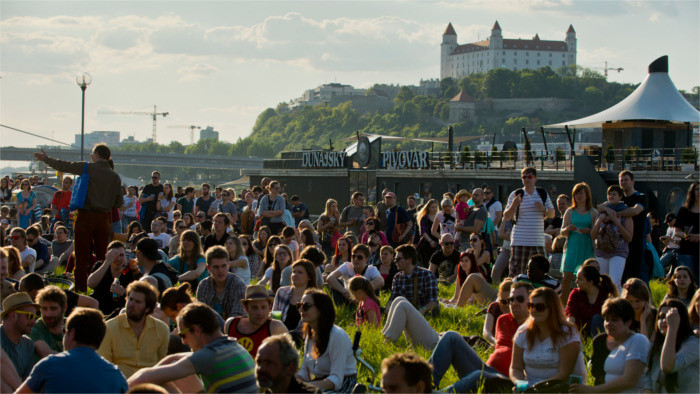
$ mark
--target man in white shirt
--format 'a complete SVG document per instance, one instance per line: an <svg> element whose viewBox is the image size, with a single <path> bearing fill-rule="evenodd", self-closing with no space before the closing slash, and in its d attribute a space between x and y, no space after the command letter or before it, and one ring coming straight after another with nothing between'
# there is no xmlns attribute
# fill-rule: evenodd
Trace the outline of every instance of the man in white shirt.
<svg viewBox="0 0 700 394"><path fill-rule="evenodd" d="M523 187L512 192L509 197L503 219L507 220L516 219L511 235L510 277L514 277L522 273L526 273L527 263L532 255L539 254L546 256L544 234L544 219L554 217L554 207L547 192L541 188L536 188L537 176L536 169L532 167L526 167L521 172Z"/></svg>
<svg viewBox="0 0 700 394"><path fill-rule="evenodd" d="M161 232L165 224L161 218L155 218L151 223L151 228L152 232L148 234L149 237L157 241L160 249L164 249L169 247L171 237L167 234Z"/></svg>
<svg viewBox="0 0 700 394"><path fill-rule="evenodd" d="M327 279L328 285L332 290L336 303L343 303L351 297L349 290L345 288L341 282L341 279L346 285L353 276L360 275L370 281L375 289L381 289L384 285L384 281L376 266L368 265L367 263L369 255L369 248L363 244L359 244L354 247L352 251L352 261L344 264L330 274ZM342 298L337 296L342 294Z"/></svg>
<svg viewBox="0 0 700 394"><path fill-rule="evenodd" d="M501 222L503 214L503 208L501 202L495 197L492 186L487 186L483 189L484 191L484 203L488 211L489 218L491 219L497 229Z"/></svg>

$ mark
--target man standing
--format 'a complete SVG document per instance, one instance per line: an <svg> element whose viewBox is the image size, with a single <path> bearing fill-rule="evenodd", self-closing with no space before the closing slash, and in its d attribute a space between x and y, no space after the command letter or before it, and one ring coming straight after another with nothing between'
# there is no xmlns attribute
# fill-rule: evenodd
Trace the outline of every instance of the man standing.
<svg viewBox="0 0 700 394"><path fill-rule="evenodd" d="M35 361L35 350L33 342L27 337L31 332L36 322L39 305L34 303L27 293L21 292L10 295L2 301L2 312L0 316L2 319L2 325L0 325L0 344L3 350L11 360L18 375L21 380L25 380L33 368Z"/></svg>
<svg viewBox="0 0 700 394"><path fill-rule="evenodd" d="M438 295L438 285L435 275L427 269L416 266L418 259L418 255L413 246L409 245L402 245L396 249L395 261L399 271L395 276L392 285L391 295L385 309L389 310L391 303L398 297L404 297L422 314L432 311L436 312L439 310Z"/></svg>
<svg viewBox="0 0 700 394"><path fill-rule="evenodd" d="M140 219L143 228L147 229L150 228L151 223L157 211L157 199L159 194L163 192L163 185L160 183L161 175L159 171L153 171L151 177L152 183L144 187L139 197L139 201L142 206L144 214Z"/></svg>
<svg viewBox="0 0 700 394"><path fill-rule="evenodd" d="M210 248L217 245L221 246L225 245L227 239L230 237L227 231L228 226L229 228L230 222L229 217L223 213L217 213L213 219L213 232L206 237L204 241L203 248L205 252Z"/></svg>
<svg viewBox="0 0 700 394"><path fill-rule="evenodd" d="M299 362L299 356L290 335L286 334L281 334L268 337L263 340L257 353L256 360L256 377L259 387L267 393L314 393L321 391L317 388L310 385L298 378L296 374Z"/></svg>
<svg viewBox="0 0 700 394"><path fill-rule="evenodd" d="M206 216L206 218L212 218L208 213L211 206L214 200L214 199L210 194L210 185L204 182L201 186L202 192L202 196L196 199L195 204L195 217L202 211Z"/></svg>
<svg viewBox="0 0 700 394"><path fill-rule="evenodd" d="M241 302L245 294L246 286L242 280L237 276L229 271L229 256L225 248L217 245L210 248L206 253L207 268L209 271L209 276L201 281L197 289L196 296L197 300L206 304L219 314L225 319L232 317L245 315L245 311Z"/></svg>
<svg viewBox="0 0 700 394"><path fill-rule="evenodd" d="M450 283L455 280L458 272L458 266L460 258L460 254L454 247L454 239L451 233L443 233L440 239L440 249L433 253L430 259L429 270L437 277L441 277L445 282Z"/></svg>
<svg viewBox="0 0 700 394"><path fill-rule="evenodd" d="M408 234L411 232L413 223L405 209L397 205L397 196L392 192L390 192L385 195L384 200L387 207L386 214L386 236L390 245L395 248L409 241ZM397 237L392 237L396 227Z"/></svg>
<svg viewBox="0 0 700 394"><path fill-rule="evenodd" d="M462 240L460 250L465 251L469 248L469 236L473 233L481 234L489 215L487 209L483 206L484 192L480 187L473 190L472 195L473 206L469 208L469 214L464 223L455 225L455 230L460 231L462 234L460 238ZM486 240L486 236L483 236L484 240Z"/></svg>
<svg viewBox="0 0 700 394"><path fill-rule="evenodd" d="M208 217L212 218L216 213L220 211L219 208L223 201L222 198L222 193L223 189L220 187L215 187L215 192L214 199L209 208L207 214Z"/></svg>
<svg viewBox="0 0 700 394"><path fill-rule="evenodd" d="M126 312L108 321L105 335L97 352L107 360L118 366L127 378L132 375L141 368L153 366L167 354L170 332L168 326L151 315L156 308L157 296L156 290L148 283L141 281L131 282L127 289Z"/></svg>
<svg viewBox="0 0 700 394"><path fill-rule="evenodd" d="M240 316L228 318L225 324L224 331L229 337L236 338L239 344L249 352L254 359L263 340L273 335L288 333L286 326L279 320L274 320L270 318L270 314L274 299L268 292L264 286L256 285L251 285L246 288L245 297L241 302L247 316Z"/></svg>
<svg viewBox="0 0 700 394"><path fill-rule="evenodd" d="M66 351L60 354L50 356L40 361L34 368L28 378L16 392L20 393L82 392L103 393L125 392L128 388L127 382L124 376L116 366L106 361L95 352L105 336L106 327L101 313L95 309L79 308L68 317L63 345Z"/></svg>
<svg viewBox="0 0 700 394"><path fill-rule="evenodd" d="M19 251L21 264L25 272L30 273L34 272L36 262L37 254L35 250L27 245L27 235L25 230L19 227L16 227L11 230L10 237L11 245Z"/></svg>
<svg viewBox="0 0 700 394"><path fill-rule="evenodd" d="M339 224L340 227L347 227L347 230L352 232L355 236L359 237L361 233L360 229L363 224L366 217L363 216L364 202L364 195L360 192L354 192L351 197L351 205L346 206L341 213Z"/></svg>
<svg viewBox="0 0 700 394"><path fill-rule="evenodd" d="M537 176L536 169L532 167L526 167L521 172L521 176L524 187L516 190L510 194L504 215L504 220L510 220L515 218L516 222L513 227L511 234L511 255L509 267L511 278L525 272L527 263L532 255L537 254L545 255L544 224L544 219L554 217L554 208L547 192L541 188L536 188Z"/></svg>
<svg viewBox="0 0 700 394"><path fill-rule="evenodd" d="M625 170L619 173L619 185L623 190L625 195L622 201L629 207L617 214L623 217L632 218L634 226L632 240L629 244L629 251L624 270L621 283L624 283L628 278L637 277L647 283L649 282L651 275L651 268L649 263L645 258L645 244L647 235L645 223L648 210L648 200L646 195L635 190L635 182L633 173L629 171ZM600 204L599 209L604 208L602 211L606 212L610 218L612 214L613 210L604 204Z"/></svg>
<svg viewBox="0 0 700 394"><path fill-rule="evenodd" d="M169 247L171 237L166 233L161 232L165 226L165 224L161 218L156 218L151 221L151 227L152 232L148 234L149 238L156 240L158 244L159 249L164 249Z"/></svg>
<svg viewBox="0 0 700 394"><path fill-rule="evenodd" d="M62 190L56 191L53 196L51 202L51 209L55 219L58 220L63 220L61 213L64 208L68 214L70 201L72 193L71 188L73 183L73 179L67 176L62 179Z"/></svg>
<svg viewBox="0 0 700 394"><path fill-rule="evenodd" d="M382 198L377 201L376 208L377 216L380 222L378 226L375 226L375 229L379 230L384 231L386 230L387 222L387 210L388 206L385 202L385 198L388 193L390 193L390 190L385 188L382 192ZM395 194L394 197L395 200Z"/></svg>
<svg viewBox="0 0 700 394"><path fill-rule="evenodd" d="M141 369L128 380L131 387L141 383L154 383L170 388L169 392L175 392L171 382L196 374L202 378L206 392L220 392L259 393L254 376L255 364L250 354L233 339L222 335L216 313L208 306L198 302L186 305L178 316L178 323L179 335L183 343L187 345L192 349L192 353L182 353L171 357L155 367Z"/></svg>
<svg viewBox="0 0 700 394"><path fill-rule="evenodd" d="M496 197L491 186L486 186L484 189L484 204L495 227L498 228L501 222L503 214L503 208L501 203Z"/></svg>
<svg viewBox="0 0 700 394"><path fill-rule="evenodd" d="M236 223L238 220L238 210L236 204L232 200L233 195L227 190L223 190L221 193L222 201L219 207L219 212L229 217L231 223Z"/></svg>
<svg viewBox="0 0 700 394"><path fill-rule="evenodd" d="M111 229L111 209L122 207L123 199L120 176L112 169L109 163L111 159L111 150L104 144L98 144L92 150L91 157L92 163L87 164L87 171L89 178L85 203L79 211L74 227L74 245L76 256L75 281L76 290L83 292L87 291L88 264L93 250L98 261L104 259ZM34 153L35 160L43 162L59 171L80 175L82 174L85 163L81 162L69 162L49 157L42 148L41 152Z"/></svg>
<svg viewBox="0 0 700 394"><path fill-rule="evenodd" d="M194 213L194 193L195 191L193 187L189 186L185 190L185 196L178 199L176 203L177 210L181 211L183 216L188 213Z"/></svg>
<svg viewBox="0 0 700 394"><path fill-rule="evenodd" d="M145 279L161 293L168 288L173 286L178 280L178 274L171 266L161 261L162 257L159 251L158 244L154 239L148 238L143 238L136 243L135 255L138 262L138 265L142 267L147 276Z"/></svg>
<svg viewBox="0 0 700 394"><path fill-rule="evenodd" d="M30 337L34 343L37 353L42 357L63 351L63 337L64 315L67 308L67 299L63 290L55 286L48 286L40 290L35 299L40 306L41 317L36 323L32 329Z"/></svg>
<svg viewBox="0 0 700 394"><path fill-rule="evenodd" d="M557 208L559 215L553 218L549 219L545 221L545 233L555 237L559 235L562 224L563 217L566 211L570 206L571 202L569 197L564 194L560 194L557 198Z"/></svg>

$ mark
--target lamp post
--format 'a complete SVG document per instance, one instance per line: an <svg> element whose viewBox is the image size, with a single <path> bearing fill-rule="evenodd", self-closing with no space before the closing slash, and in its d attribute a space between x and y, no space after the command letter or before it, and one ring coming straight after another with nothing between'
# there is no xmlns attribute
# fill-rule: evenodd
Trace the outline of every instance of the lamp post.
<svg viewBox="0 0 700 394"><path fill-rule="evenodd" d="M87 87L92 81L90 74L86 72L83 72L76 77L76 81L77 85L81 88L82 92L82 103L81 126L81 143L80 158L82 162L84 158L84 123L85 101L85 91Z"/></svg>

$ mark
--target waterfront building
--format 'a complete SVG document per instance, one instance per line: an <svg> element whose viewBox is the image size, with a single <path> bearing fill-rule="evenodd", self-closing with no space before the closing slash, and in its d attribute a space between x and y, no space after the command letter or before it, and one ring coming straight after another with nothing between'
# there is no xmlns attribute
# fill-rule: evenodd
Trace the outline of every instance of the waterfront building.
<svg viewBox="0 0 700 394"><path fill-rule="evenodd" d="M93 131L89 133L85 133L84 138L84 146L86 151L92 149L96 145L100 143L104 143L111 147L116 147L120 146L120 131ZM74 145L80 148L81 144L81 134L74 134Z"/></svg>

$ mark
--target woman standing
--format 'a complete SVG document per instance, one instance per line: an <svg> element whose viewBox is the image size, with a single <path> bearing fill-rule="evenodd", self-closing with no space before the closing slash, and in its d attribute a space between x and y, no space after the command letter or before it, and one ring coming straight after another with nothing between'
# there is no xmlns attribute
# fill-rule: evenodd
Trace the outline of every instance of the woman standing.
<svg viewBox="0 0 700 394"><path fill-rule="evenodd" d="M178 255L167 261L179 274L178 278L180 282L188 282L193 291L197 289L199 282L208 276L208 272L204 255L201 244L201 240L197 233L191 230L187 230L182 233L179 248Z"/></svg>
<svg viewBox="0 0 700 394"><path fill-rule="evenodd" d="M267 225L270 228L271 234L276 235L280 234L285 225L282 216L284 213L286 206L285 199L279 194L281 190L281 186L280 182L275 180L268 185L269 190L269 194L264 195L259 202L258 207L257 216L261 217L261 224Z"/></svg>
<svg viewBox="0 0 700 394"><path fill-rule="evenodd" d="M357 371L352 350L352 343L349 336L343 329L334 324L336 317L336 313L331 297L322 291L315 289L308 289L302 298L301 302L297 304L304 326L303 330L305 342L302 364L298 376L302 380L324 391L333 391L343 393L351 392L357 381Z"/></svg>
<svg viewBox="0 0 700 394"><path fill-rule="evenodd" d="M676 236L681 237L680 246L677 253L677 261L678 265L689 267L697 285L698 284L699 266L700 220L700 189L698 181L694 181L690 186L687 193L684 205L678 210L675 226Z"/></svg>
<svg viewBox="0 0 700 394"><path fill-rule="evenodd" d="M671 393L675 392L686 393L697 392L700 383L698 372L700 368L699 356L700 342L693 332L687 310L679 300L669 299L661 302L657 319L657 328L649 355L648 370L645 381L644 389L657 393Z"/></svg>
<svg viewBox="0 0 700 394"><path fill-rule="evenodd" d="M38 204L38 199L35 193L31 189L31 185L28 179L23 179L20 184L20 191L15 195L18 203L18 226L25 229L31 225L34 221L34 211Z"/></svg>
<svg viewBox="0 0 700 394"><path fill-rule="evenodd" d="M431 255L438 249L439 239L433 235L432 230L435 219L438 209L438 205L436 200L430 199L424 206L417 217L417 222L419 223L420 237L417 247L417 251L423 267L428 267Z"/></svg>
<svg viewBox="0 0 700 394"><path fill-rule="evenodd" d="M620 392L640 392L644 384L643 376L649 351L649 342L645 336L635 332L630 328L634 315L634 311L630 302L621 298L613 298L605 301L602 310L602 314L605 320L605 330L611 340L609 344L611 350L604 362L605 383L594 386L588 386L584 384L573 384L569 387L571 392L599 392L603 393Z"/></svg>
<svg viewBox="0 0 700 394"><path fill-rule="evenodd" d="M241 279L246 285L246 286L250 284L251 276L251 272L249 266L249 262L242 245L242 241L237 236L233 235L228 238L225 243L225 247L229 255L229 271L233 273Z"/></svg>
<svg viewBox="0 0 700 394"><path fill-rule="evenodd" d="M290 331L300 328L302 322L296 306L301 300L304 294L307 289L316 287L315 269L312 262L302 258L291 265L291 285L280 287L276 292L272 310L282 312L281 320Z"/></svg>
<svg viewBox="0 0 700 394"><path fill-rule="evenodd" d="M570 294L568 302L565 311L569 321L575 324L581 332L587 334L591 337L595 336L599 332L604 331L604 324L602 314L602 307L604 302L610 297L618 297L617 289L608 275L601 275L597 268L590 265L582 267L577 274L576 281L577 287Z"/></svg>
<svg viewBox="0 0 700 394"><path fill-rule="evenodd" d="M165 183L163 186L163 192L159 193L156 204L156 208L160 216L163 216L166 220L168 230L173 230L173 223L174 219L173 214L174 208L176 204L176 200L174 196L173 187L171 183Z"/></svg>
<svg viewBox="0 0 700 394"><path fill-rule="evenodd" d="M525 380L530 387L538 382L550 379L557 379L568 381L571 374L579 376L586 381L586 372L581 351L581 341L576 327L567 321L559 298L554 290L547 288L537 288L531 294L527 306L531 316L525 323L518 328L513 339L513 349L510 376L514 382Z"/></svg>
<svg viewBox="0 0 700 394"><path fill-rule="evenodd" d="M332 255L336 245L336 241L339 237L338 226L340 219L340 214L338 210L338 205L336 200L332 199L328 199L326 202L324 211L319 218L317 226L317 231L320 235L321 240L320 241L324 253L328 256Z"/></svg>
<svg viewBox="0 0 700 394"><path fill-rule="evenodd" d="M12 197L12 190L10 182L8 178L7 177L3 177L0 181L0 201L1 203L5 203L11 201Z"/></svg>
<svg viewBox="0 0 700 394"><path fill-rule="evenodd" d="M563 304L567 303L575 273L585 260L589 258L594 257L592 240L590 235L591 229L597 218L597 211L593 209L591 192L589 187L584 181L574 186L572 192L573 200L572 205L564 214L560 235L568 238L562 261L562 270L563 276L561 298Z"/></svg>
<svg viewBox="0 0 700 394"><path fill-rule="evenodd" d="M694 294L697 289L691 272L689 268L685 266L677 266L667 284L669 290L664 299L664 301L671 298L680 300L687 308L691 308L691 302Z"/></svg>

